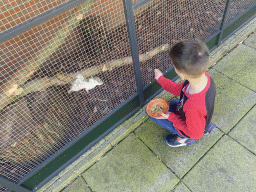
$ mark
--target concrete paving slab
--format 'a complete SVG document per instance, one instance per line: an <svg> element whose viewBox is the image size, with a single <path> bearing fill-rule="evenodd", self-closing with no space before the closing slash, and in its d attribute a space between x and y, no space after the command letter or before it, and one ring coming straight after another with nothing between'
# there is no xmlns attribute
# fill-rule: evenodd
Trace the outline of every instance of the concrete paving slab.
<svg viewBox="0 0 256 192"><path fill-rule="evenodd" d="M97 144L98 146L96 149L88 151L88 153L84 153L78 160L72 163L72 167L68 169L62 170L64 171L57 175L59 175L59 179L57 180L52 184L45 190L44 187L41 188L37 191L41 192L43 191L45 192L52 191L56 192L62 190L65 186L69 185L72 181L87 169L91 166L98 160L108 151L112 148L110 143L107 142L103 140Z"/></svg>
<svg viewBox="0 0 256 192"><path fill-rule="evenodd" d="M215 69L219 71L243 85L255 91L256 91L256 69L255 65L256 55L256 51L255 49L242 44L240 44L213 67Z"/></svg>
<svg viewBox="0 0 256 192"><path fill-rule="evenodd" d="M101 192L105 192L136 191L136 192L143 191L151 192L159 191L164 192L169 191L178 183L178 179L139 139L132 133L120 143L112 150L106 154L106 156L101 159L89 169L82 174L87 183L93 191Z"/></svg>
<svg viewBox="0 0 256 192"><path fill-rule="evenodd" d="M177 183L177 187L176 185L175 187L172 191L171 189L171 192L191 192L181 181L178 185Z"/></svg>
<svg viewBox="0 0 256 192"><path fill-rule="evenodd" d="M244 42L244 44L253 48L256 48L256 32L252 33Z"/></svg>
<svg viewBox="0 0 256 192"><path fill-rule="evenodd" d="M208 70L208 72L212 77L216 85L216 96L214 113L212 118L212 122L218 126L223 132L228 133L231 128L253 107L256 102L256 93L250 90L230 79L221 73L213 69Z"/></svg>
<svg viewBox="0 0 256 192"><path fill-rule="evenodd" d="M202 192L211 192L215 191L220 192L235 192L249 192L256 191L256 187L255 183L256 179L256 156L254 155L229 137L225 135L200 161L184 178L182 181L191 191Z"/></svg>
<svg viewBox="0 0 256 192"><path fill-rule="evenodd" d="M211 65L215 65L221 58L238 44L241 42L252 33L256 30L256 17L253 19L240 29L233 34L233 35L223 42L216 48L211 52L210 57L210 63Z"/></svg>
<svg viewBox="0 0 256 192"><path fill-rule="evenodd" d="M256 106L239 122L229 134L230 136L248 149L255 153L256 155L256 134L255 130L256 120Z"/></svg>
<svg viewBox="0 0 256 192"><path fill-rule="evenodd" d="M144 143L164 162L174 173L178 175L179 178L182 178L194 165L214 144L223 134L223 133L216 128L209 134L204 136L199 140L196 141L193 145L176 148L169 147L165 142L165 137L170 134L169 131L163 128L149 119L149 120L139 127L135 132Z"/></svg>
<svg viewBox="0 0 256 192"><path fill-rule="evenodd" d="M63 190L60 192L91 192L91 191L86 184L83 178L82 177L78 177L77 179Z"/></svg>

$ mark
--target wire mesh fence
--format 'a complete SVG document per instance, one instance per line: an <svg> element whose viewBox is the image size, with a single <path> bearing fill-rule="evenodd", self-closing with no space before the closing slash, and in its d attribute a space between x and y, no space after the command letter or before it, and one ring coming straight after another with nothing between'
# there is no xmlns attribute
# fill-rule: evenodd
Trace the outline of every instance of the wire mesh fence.
<svg viewBox="0 0 256 192"><path fill-rule="evenodd" d="M154 79L154 68L158 68L163 72L171 66L171 62L168 55L168 48L172 46L180 40L191 39L199 39L203 41L219 30L225 8L226 0L216 1L180 1L176 0L172 1L164 0L160 1L151 1L136 10L135 13L138 13L135 20L136 26L137 37L140 54L146 53L155 48L159 47L161 48L158 55L147 61L141 63L141 68L143 79L143 85L147 84ZM166 45L167 49L164 49Z"/></svg>
<svg viewBox="0 0 256 192"><path fill-rule="evenodd" d="M236 17L237 16L238 16L248 8L254 4L255 4L255 0L242 0L244 1L236 0L232 0L230 4L230 9L228 13L227 19L225 24L226 24Z"/></svg>
<svg viewBox="0 0 256 192"><path fill-rule="evenodd" d="M70 0L54 0L50 1L30 0L21 1L23 0L4 0L0 2L0 8L1 12L0 14L0 18L4 18L0 20L0 32L3 32L29 20L41 14L45 13L45 12L54 8Z"/></svg>
<svg viewBox="0 0 256 192"><path fill-rule="evenodd" d="M122 0L88 0L83 3L0 44L0 166L0 174L16 182L50 157L129 98L137 91L135 76ZM143 86L148 85L154 78L154 69L158 68L163 72L171 66L171 62L168 56L168 49L180 40L197 38L204 41L220 29L226 4L226 0L197 1L179 0L151 0L134 11L135 24ZM5 1L0 2L1 17L0 28L3 32L45 12L69 1L42 1L34 0L20 1L16 0L10 1ZM240 1L232 0L227 23L255 3L255 0ZM135 4L138 0L131 1ZM5 189L0 187L0 192Z"/></svg>
<svg viewBox="0 0 256 192"><path fill-rule="evenodd" d="M1 192L6 190L6 188L1 186L0 185L0 190Z"/></svg>
<svg viewBox="0 0 256 192"><path fill-rule="evenodd" d="M10 179L17 181L85 130L119 105L136 92L135 80L128 40L127 30L121 1L112 0L102 4L98 2L89 1L27 31L1 44L1 117L0 161L1 165L0 174L4 175Z"/></svg>

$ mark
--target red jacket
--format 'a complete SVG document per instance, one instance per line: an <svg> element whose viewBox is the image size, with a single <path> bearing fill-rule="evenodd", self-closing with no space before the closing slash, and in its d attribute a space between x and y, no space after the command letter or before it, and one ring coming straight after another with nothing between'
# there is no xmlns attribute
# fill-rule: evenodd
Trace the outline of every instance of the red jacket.
<svg viewBox="0 0 256 192"><path fill-rule="evenodd" d="M214 82L208 73L205 73L208 78L207 86L199 93L195 94L190 94L186 92L187 87L189 84L188 80L180 84L174 82L168 79L163 76L159 77L157 81L165 90L177 96L180 96L180 101L177 108L176 112L169 115L168 120L171 121L176 128L179 133L185 137L190 138L199 139L203 136L205 128L209 125L213 113L216 90Z"/></svg>

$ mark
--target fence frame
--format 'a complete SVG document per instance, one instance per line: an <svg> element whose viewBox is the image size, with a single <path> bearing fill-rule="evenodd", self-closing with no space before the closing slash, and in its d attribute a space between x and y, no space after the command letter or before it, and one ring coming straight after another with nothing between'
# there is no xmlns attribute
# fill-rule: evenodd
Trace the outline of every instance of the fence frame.
<svg viewBox="0 0 256 192"><path fill-rule="evenodd" d="M28 192L32 191L15 183L11 180L2 175L0 175L0 182L1 186L5 186L3 187L8 188L4 191L10 191L7 189L13 190L11 191L24 192Z"/></svg>
<svg viewBox="0 0 256 192"><path fill-rule="evenodd" d="M132 4L132 0L123 0L123 4L131 51L133 61L134 71L137 89L137 92L130 97L116 108L70 142L45 161L39 165L16 183L5 177L0 174L0 185L9 189L5 191L14 190L27 192L30 191L35 191L46 183L99 141L119 125L135 113L150 100L160 93L163 89L155 80L143 87L142 82L136 33L134 18L134 10L147 3L152 0L140 0L139 2ZM239 29L251 20L256 16L256 2L243 12L226 24L226 21L231 1L227 0L225 10L223 15L220 29L209 37L205 41L211 52ZM0 44L27 30L32 28L58 15L87 1L88 0L71 0L38 16L0 34ZM175 81L178 77L172 66L164 72L165 76ZM46 171L48 167L53 170L49 175L49 169ZM65 156L70 153L69 157ZM106 126L107 123L110 126ZM105 124L104 127L101 125Z"/></svg>

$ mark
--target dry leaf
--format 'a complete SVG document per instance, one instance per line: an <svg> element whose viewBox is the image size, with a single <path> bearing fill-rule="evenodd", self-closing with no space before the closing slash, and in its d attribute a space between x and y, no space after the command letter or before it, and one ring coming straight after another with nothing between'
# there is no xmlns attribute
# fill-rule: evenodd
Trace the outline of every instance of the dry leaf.
<svg viewBox="0 0 256 192"><path fill-rule="evenodd" d="M12 147L16 147L17 143L16 141L15 143L10 146Z"/></svg>
<svg viewBox="0 0 256 192"><path fill-rule="evenodd" d="M12 154L12 151L9 149L7 149L6 152Z"/></svg>
<svg viewBox="0 0 256 192"><path fill-rule="evenodd" d="M102 69L103 72L107 71L106 65L104 65Z"/></svg>
<svg viewBox="0 0 256 192"><path fill-rule="evenodd" d="M11 87L4 93L9 97L10 96L17 91L18 87L18 84L15 84L11 85Z"/></svg>
<svg viewBox="0 0 256 192"><path fill-rule="evenodd" d="M23 88L20 88L15 91L15 95L19 95L23 92Z"/></svg>
<svg viewBox="0 0 256 192"><path fill-rule="evenodd" d="M26 78L27 78L34 74L35 70L31 70L26 76Z"/></svg>
<svg viewBox="0 0 256 192"><path fill-rule="evenodd" d="M81 20L83 18L83 14L79 14L76 18L78 19L76 20Z"/></svg>

